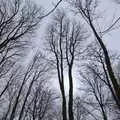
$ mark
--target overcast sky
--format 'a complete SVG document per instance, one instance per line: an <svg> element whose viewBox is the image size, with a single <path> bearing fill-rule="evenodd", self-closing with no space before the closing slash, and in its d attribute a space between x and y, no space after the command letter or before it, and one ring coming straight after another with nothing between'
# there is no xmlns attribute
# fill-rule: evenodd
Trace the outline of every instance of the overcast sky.
<svg viewBox="0 0 120 120"><path fill-rule="evenodd" d="M104 11L105 11L106 19L105 21L109 20L112 16L112 15L117 14L119 14L120 16L120 8L119 10L120 5L115 4L113 1L114 0L100 0L104 3L100 3L102 4L101 10ZM115 50L120 51L120 29L113 31L107 35L105 35L105 39L104 37L106 44L107 42L107 46L111 49ZM53 5L56 3L57 3L58 0L35 0L36 3L43 6L46 11L50 11L48 10L52 9ZM49 22L49 19L48 19L46 20L45 20L44 24ZM63 6L63 4L59 5L62 6ZM44 29L44 27L41 28ZM43 29L42 31L44 31ZM41 33L42 35L42 32Z"/></svg>
<svg viewBox="0 0 120 120"><path fill-rule="evenodd" d="M112 2L107 2L111 0L100 0L104 2L102 3L101 4L101 11L104 11L105 17L103 20L102 25L103 26L108 25L106 25L107 21L111 20L112 16L112 15L117 14L115 15L120 15L120 8L119 10L120 5L115 4L113 1L113 0L110 1ZM105 43L106 43L108 48L117 52L120 52L120 29L113 31L110 33L104 36ZM50 23L51 22L50 20L50 16L46 18L45 17L44 21L42 21L41 25L42 25L40 29L39 28L38 33L36 37L36 41L39 42L36 44L40 46L37 47L41 48L41 43L42 43L44 39L45 31L46 24ZM54 6L54 4L56 4L58 0L34 0L37 4L41 5L46 11L46 13L51 10ZM65 79L67 80L65 84L67 92L68 94L68 88L69 88L68 84L68 80L67 75L65 75ZM74 88L75 88L74 90L75 94L78 87L79 87L76 81L74 83ZM54 81L55 87L54 85L55 89L60 87L58 86L56 87L58 81ZM60 7L64 7L62 6L66 7L65 3L62 3L58 6ZM35 48L36 50L36 45ZM104 22L105 20L106 22ZM110 23L109 21L108 23Z"/></svg>

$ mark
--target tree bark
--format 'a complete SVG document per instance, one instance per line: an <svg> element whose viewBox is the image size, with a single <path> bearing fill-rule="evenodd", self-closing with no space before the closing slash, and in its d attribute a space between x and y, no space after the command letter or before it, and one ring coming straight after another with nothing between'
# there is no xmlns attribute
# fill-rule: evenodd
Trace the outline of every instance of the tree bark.
<svg viewBox="0 0 120 120"><path fill-rule="evenodd" d="M15 114L19 100L22 90L23 86L24 86L25 80L23 80L22 84L19 90L18 94L16 98L15 103L13 106L12 113L11 111L10 119L8 120L13 120L15 116Z"/></svg>
<svg viewBox="0 0 120 120"><path fill-rule="evenodd" d="M62 112L63 120L67 120L67 113L66 102L66 98L64 92L64 88L62 91Z"/></svg>
<svg viewBox="0 0 120 120"><path fill-rule="evenodd" d="M68 73L69 75L68 74L69 78L69 99L68 108L69 120L74 120L73 107L73 84L72 71L72 66L70 64Z"/></svg>

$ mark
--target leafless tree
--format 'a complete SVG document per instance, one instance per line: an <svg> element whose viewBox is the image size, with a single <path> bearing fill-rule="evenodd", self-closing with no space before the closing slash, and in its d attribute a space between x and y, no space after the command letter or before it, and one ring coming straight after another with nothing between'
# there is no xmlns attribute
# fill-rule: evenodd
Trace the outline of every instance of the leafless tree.
<svg viewBox="0 0 120 120"><path fill-rule="evenodd" d="M101 111L102 111L103 119L107 119L108 114L111 110L112 108L112 113L114 114L117 109L115 107L115 103L116 95L115 97L113 89L110 83L109 77L107 73L107 71L105 65L104 55L102 50L99 45L100 44L95 43L91 43L87 48L83 58L85 61L84 65L83 63L83 68L80 70L83 72L79 72L82 74L80 74L83 79L84 86L88 86L86 87L84 87L83 90L85 89L86 93L88 93L87 97L94 95L94 96L97 101L98 104L99 102L99 106L95 107L95 109L100 107ZM117 61L119 61L119 56L112 54L110 56L112 62L112 66L114 63L115 65ZM95 104L95 102L92 96L92 100ZM90 104L88 100L89 106ZM81 87L80 90L82 90ZM90 93L92 94L89 94Z"/></svg>
<svg viewBox="0 0 120 120"><path fill-rule="evenodd" d="M84 26L79 23L80 24L78 24L74 22L72 24L68 22L66 25L65 38L65 57L67 62L68 70L69 86L69 102L68 107L69 119L72 120L74 119L73 108L73 72L74 64L77 58L82 54L84 46L83 48L83 42L84 44L83 39L85 42L85 38L86 40L88 36L86 35L87 31L85 31Z"/></svg>
<svg viewBox="0 0 120 120"><path fill-rule="evenodd" d="M15 69L14 67L17 62L23 54L31 41L29 39L31 35L33 35L39 26L39 24L43 18L47 17L49 15L53 12L54 12L57 7L61 2L62 0L59 1L54 8L47 13L45 15L41 7L38 7L35 3L31 1L19 0L9 0L3 1L5 0L0 0L0 50L0 80L5 82L6 83L3 87L1 83L2 88L0 91L0 99L3 99L4 96L6 100L9 96L9 103L7 111L3 117L3 119L14 119L14 118L18 112L18 107L21 103L20 101L23 101L22 107L20 112L19 119L22 119L22 117L24 113L24 107L26 106L26 102L36 79L40 78L41 74L46 73L47 69L44 65L44 71L42 67L41 69L43 70L38 71L38 67L34 68L37 71L34 71L34 75L32 74L34 65L33 64L29 66L26 73L25 74L23 69L23 73L19 72L19 76L17 73L17 78L15 73L13 72ZM23 92L23 90L27 81L29 81L30 80L32 75L34 76L32 80L29 85L30 85L27 92L26 97ZM14 83L19 79L20 80L18 83ZM23 96L22 100L21 99L22 93L23 95ZM5 95L9 93L11 93L7 96ZM18 70L21 70L20 66ZM9 79L8 76L12 76ZM20 76L25 78L19 78ZM43 65L40 66L43 67ZM7 80L5 79L8 78Z"/></svg>
<svg viewBox="0 0 120 120"><path fill-rule="evenodd" d="M66 105L65 95L64 84L64 74L67 69L68 74L69 84L69 96L68 111L69 119L72 120L74 119L73 110L73 68L74 62L83 51L83 39L87 38L88 37L86 34L87 32L82 24L75 22L70 22L70 19L68 19L64 11L58 10L56 15L55 15L53 20L53 24L49 26L48 30L47 43L48 46L46 47L48 51L52 54L53 52L54 57L50 55L51 56L49 56L52 62L56 67L58 74L59 83L61 92L62 94L63 101ZM63 109L65 109L65 110L61 111L64 113L63 116L64 117L65 112L63 112L67 110L64 104ZM66 116L65 119L67 119Z"/></svg>
<svg viewBox="0 0 120 120"><path fill-rule="evenodd" d="M42 11L40 7L39 9L36 4L29 2L26 3L25 1L17 0L12 0L14 1L8 0L5 1L1 0L0 17L0 36L1 40L0 47L1 52L5 49L8 44L11 43L18 42L16 41L20 38L23 38L23 36L27 35L33 32L36 28L39 22L41 21L40 16L42 15Z"/></svg>
<svg viewBox="0 0 120 120"><path fill-rule="evenodd" d="M85 120L89 119L94 120L99 120L98 115L97 117L95 113L94 115L94 109L91 109L87 103L86 98L87 100L87 97L85 93L82 97L78 97L74 98L74 112L75 120Z"/></svg>
<svg viewBox="0 0 120 120"><path fill-rule="evenodd" d="M39 26L39 24L41 21L43 19L55 11L55 10L62 1L63 0L61 0L56 4L54 8L47 13L44 14L44 12L41 7L39 7L34 3L30 1L18 0L9 0L3 1L5 0L0 0L1 5L0 6L0 45L1 43L0 52L0 79L2 79L2 76L6 75L17 61L20 59L18 56L23 56L24 53L25 55L25 51L31 41L30 42L29 36L34 33ZM3 95L9 85L9 80L1 92L0 97Z"/></svg>
<svg viewBox="0 0 120 120"><path fill-rule="evenodd" d="M34 83L38 81L40 85L40 83L41 83L46 79L47 75L45 74L48 74L49 68L48 66L47 68L47 65L42 57L42 55L40 54L36 54L33 60L34 66L34 72L33 70L34 74L31 80L26 94L25 97L23 104L21 109L20 114L18 119L21 120L23 115L26 103L29 96L31 92L32 88L34 84Z"/></svg>
<svg viewBox="0 0 120 120"><path fill-rule="evenodd" d="M27 37L35 32L35 31L38 27L39 24L41 20L40 16L41 17L43 13L43 12L41 8L38 8L38 7L35 3L22 1L23 0L9 0L3 1L5 0L0 0L0 40L0 79L2 82L3 77L7 76L13 67L20 58L20 56L23 56L25 52L26 49L24 48L28 47L28 46L30 42ZM5 86L1 91L0 98L4 94L8 87L10 83L10 81L8 81Z"/></svg>
<svg viewBox="0 0 120 120"><path fill-rule="evenodd" d="M9 87L7 89L8 93L11 93L6 95L9 96L9 102L8 109L4 116L2 117L5 119L9 119L13 120L16 116L20 120L22 119L25 113L26 104L28 103L28 97L30 96L31 92L31 90L36 86L34 85L37 81L37 84L41 84L45 80L48 75L49 68L47 64L44 59L43 55L41 53L37 53L33 58L30 63L27 67L28 68L19 67L18 72L16 71L12 72L11 76L9 81L10 81ZM8 98L7 96L6 100ZM47 82L46 83L47 85Z"/></svg>
<svg viewBox="0 0 120 120"><path fill-rule="evenodd" d="M107 89L105 87L104 82L100 80L96 74L94 74L93 69L96 69L94 70L98 69L95 64L91 63L93 64L87 65L86 70L87 75L84 74L86 73L81 73L82 78L84 79L87 84L84 84L87 86L88 85L87 89L87 93L89 93L91 92L90 96L92 94L93 94L99 106L104 120L108 120L106 112L107 100L108 97L105 91L107 91ZM93 100L94 102L94 99Z"/></svg>
<svg viewBox="0 0 120 120"><path fill-rule="evenodd" d="M26 113L26 115L24 119L28 117L28 118L32 118L34 120L38 119L43 120L47 119L48 118L49 118L48 114L51 114L48 112L50 112L52 104L54 99L52 91L47 88L43 86L45 84L41 83L43 84L39 84L39 86L37 86L33 94L34 94L30 102L29 101L29 106L27 106Z"/></svg>
<svg viewBox="0 0 120 120"><path fill-rule="evenodd" d="M16 97L16 92L15 87L17 76L19 72L19 70L18 69L14 69L14 71L13 69L10 75L9 73L10 77L7 76L9 82L7 84L4 91L3 90L4 94L4 96L3 94L0 100L2 101L0 103L4 105L3 106L7 109L2 110L2 107L1 109L2 113L3 111L1 119L4 120L6 120L8 116L11 109L13 103L12 103L14 98ZM6 77L5 78L6 80Z"/></svg>
<svg viewBox="0 0 120 120"><path fill-rule="evenodd" d="M111 81L112 85L114 89L115 94L117 98L116 100L117 100L116 102L119 108L120 104L120 85L119 85L116 77L114 73L114 71L112 67L110 57L107 49L103 41L103 38L102 38L100 33L97 30L95 26L95 23L94 23L97 16L96 11L96 9L98 5L98 1L96 0L77 0L75 1L73 0L72 3L78 11L78 13L80 13L84 19L88 24L92 31L96 39L101 47L102 48L105 60L105 64L107 71L109 75L109 77Z"/></svg>
<svg viewBox="0 0 120 120"><path fill-rule="evenodd" d="M24 77L22 81L22 82L18 91L18 95L17 95L13 105L12 111L10 117L11 120L13 120L15 116L16 108L17 110L17 104L18 106L20 95L21 97L22 90L25 84L30 77L32 73L32 70L34 66L34 61L28 68L25 74L24 73Z"/></svg>
<svg viewBox="0 0 120 120"><path fill-rule="evenodd" d="M61 14L58 19L57 17L55 18L56 20L55 24L51 25L48 29L47 44L48 44L47 49L48 50L53 54L55 58L51 61L54 61L55 66L57 71L59 83L61 93L62 97L62 112L63 120L67 120L67 113L66 102L66 98L64 84L64 61L63 63L64 58L63 51L62 47L63 49L62 42L63 40L61 35L62 35L63 28L62 30L61 26L62 28L62 24L59 24L60 21L60 23L62 22L65 15L63 14ZM59 27L58 28L58 29L55 28Z"/></svg>

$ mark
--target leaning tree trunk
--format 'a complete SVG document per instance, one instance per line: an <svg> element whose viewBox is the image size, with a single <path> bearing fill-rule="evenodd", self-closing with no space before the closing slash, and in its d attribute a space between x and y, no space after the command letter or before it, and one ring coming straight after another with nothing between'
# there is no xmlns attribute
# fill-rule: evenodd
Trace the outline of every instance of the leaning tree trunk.
<svg viewBox="0 0 120 120"><path fill-rule="evenodd" d="M113 71L110 59L107 49L104 44L102 40L99 36L94 27L90 19L89 18L89 23L92 30L94 34L97 39L97 40L99 43L102 49L104 54L106 67L111 81L116 95L117 99L117 102L116 100L119 110L120 108L120 85L118 83L116 78L114 74L114 71Z"/></svg>

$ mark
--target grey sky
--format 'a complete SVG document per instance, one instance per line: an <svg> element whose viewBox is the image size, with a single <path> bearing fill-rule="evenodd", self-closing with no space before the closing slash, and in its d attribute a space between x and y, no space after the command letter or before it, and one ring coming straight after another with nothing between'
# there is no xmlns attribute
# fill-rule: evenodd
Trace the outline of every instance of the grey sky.
<svg viewBox="0 0 120 120"><path fill-rule="evenodd" d="M105 12L106 18L105 22L107 23L107 21L109 21L111 17L115 14L119 14L120 15L119 9L120 5L115 4L112 0L100 0L104 3L100 3L102 4L101 10ZM107 43L107 46L111 49L120 51L120 39L119 41L120 37L120 29L113 31L106 35L105 36L104 38L106 43ZM53 4L57 3L58 0L35 0L35 2L41 5L47 10L49 11L53 6ZM48 22L47 20L46 22Z"/></svg>
<svg viewBox="0 0 120 120"><path fill-rule="evenodd" d="M120 39L119 41L120 35L120 29L113 31L108 34L104 36L105 43L106 43L108 48L110 48L110 49L118 52L119 51L120 53ZM100 10L105 11L104 13L106 18L104 23L104 19L103 18L102 26L108 26L106 25L107 21L111 20L112 15L114 15L114 13L119 14L120 16L120 12L118 11L120 6L119 6L112 2L106 2L110 0L108 0L104 1L106 0L101 0L101 1L105 2L101 5L103 9ZM50 21L50 16L53 16L51 14L48 18L47 16L42 22L40 28L37 32L37 34L35 38L36 43L34 48L35 51L31 51L31 52L28 57L30 58L34 53L39 48L41 49L43 45L40 45L43 43L44 39L45 31L47 24L48 24L52 21ZM44 7L46 13L50 11L54 6L53 4L57 3L58 0L34 0L36 3ZM68 94L68 88L69 88L67 75L65 75L65 87ZM77 84L77 80L74 80L74 93L76 93L78 87L79 89L79 84ZM59 88L58 83L58 81L54 80L54 84L53 87L57 88ZM62 7L66 5L63 3L58 7ZM37 48L36 46L37 44L38 46ZM57 84L57 87L56 86Z"/></svg>

